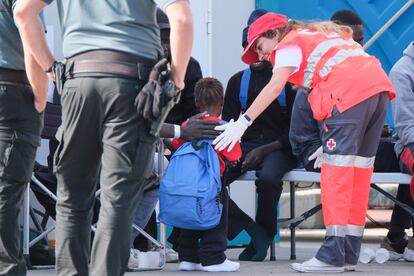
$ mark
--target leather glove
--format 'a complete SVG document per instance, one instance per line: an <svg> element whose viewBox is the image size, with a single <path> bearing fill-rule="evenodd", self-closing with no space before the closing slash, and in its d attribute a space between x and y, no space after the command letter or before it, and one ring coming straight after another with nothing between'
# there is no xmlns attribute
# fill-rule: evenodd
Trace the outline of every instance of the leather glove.
<svg viewBox="0 0 414 276"><path fill-rule="evenodd" d="M313 154L309 156L308 160L310 161L316 159L314 163L314 169L321 168L322 164L324 160L323 155L324 157L323 149L321 145Z"/></svg>
<svg viewBox="0 0 414 276"><path fill-rule="evenodd" d="M166 100L164 96L164 89L163 87L166 83L168 79L169 75L168 60L164 58L159 61L153 68L150 74L149 79L147 83L138 94L135 100L135 105L137 109L138 115L148 120L153 121L160 116L162 107L166 104Z"/></svg>
<svg viewBox="0 0 414 276"><path fill-rule="evenodd" d="M213 142L215 149L220 151L224 150L228 146L229 146L227 151L230 152L236 143L240 140L247 128L251 125L252 121L246 118L246 115L242 114L236 122L232 119L226 124L215 127L215 130L225 131L217 137Z"/></svg>

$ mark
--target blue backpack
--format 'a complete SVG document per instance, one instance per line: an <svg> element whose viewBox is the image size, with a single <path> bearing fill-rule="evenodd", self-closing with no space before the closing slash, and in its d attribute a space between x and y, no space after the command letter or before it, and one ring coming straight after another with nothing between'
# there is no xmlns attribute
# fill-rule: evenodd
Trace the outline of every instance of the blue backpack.
<svg viewBox="0 0 414 276"><path fill-rule="evenodd" d="M220 201L221 189L220 169L218 157L212 146L212 140L201 140L197 142L188 142L183 144L172 156L164 174L161 180L160 189L160 212L158 217L159 221L165 224L184 229L199 230L205 230L213 228L219 224L223 207Z"/></svg>

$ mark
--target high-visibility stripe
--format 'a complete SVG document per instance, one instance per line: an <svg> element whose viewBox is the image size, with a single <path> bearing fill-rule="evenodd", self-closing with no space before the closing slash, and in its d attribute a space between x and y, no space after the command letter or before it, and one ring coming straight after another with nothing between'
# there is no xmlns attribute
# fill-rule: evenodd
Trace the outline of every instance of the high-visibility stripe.
<svg viewBox="0 0 414 276"><path fill-rule="evenodd" d="M347 166L351 167L368 168L372 168L374 165L375 160L375 156L373 157L364 157L353 155L332 155L324 153L323 158L323 163L336 166L342 166L340 167Z"/></svg>
<svg viewBox="0 0 414 276"><path fill-rule="evenodd" d="M357 48L355 49L343 49L339 51L331 58L326 62L321 70L320 69L319 75L322 77L328 75L332 68L334 66L341 63L346 59L353 56L368 56L370 55L366 54L362 48Z"/></svg>
<svg viewBox="0 0 414 276"><path fill-rule="evenodd" d="M332 236L341 237L345 237L346 233L346 226L336 225L329 225L327 226L326 227L326 236Z"/></svg>
<svg viewBox="0 0 414 276"><path fill-rule="evenodd" d="M304 86L306 87L310 87L310 86L312 79L316 66L321 59L332 47L337 46L346 46L355 45L356 43L354 40L350 39L347 40L340 38L336 39L327 40L322 42L312 51L307 60L307 65L304 71Z"/></svg>
<svg viewBox="0 0 414 276"><path fill-rule="evenodd" d="M348 224L345 229L346 235L354 236L358 237L362 237L364 232L364 226L360 226L356 225Z"/></svg>

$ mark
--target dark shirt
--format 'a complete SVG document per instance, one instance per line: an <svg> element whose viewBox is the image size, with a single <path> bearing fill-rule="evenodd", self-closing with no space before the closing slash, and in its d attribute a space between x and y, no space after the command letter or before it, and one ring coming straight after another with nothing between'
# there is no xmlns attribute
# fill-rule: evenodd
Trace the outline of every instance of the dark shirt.
<svg viewBox="0 0 414 276"><path fill-rule="evenodd" d="M166 123L176 124L179 125L190 117L198 113L197 109L195 106L194 93L194 89L196 82L202 78L202 73L201 68L197 60L191 57L187 69L184 81L185 85L184 89L181 93L181 97L179 103L175 105L173 109L170 112L166 120Z"/></svg>
<svg viewBox="0 0 414 276"><path fill-rule="evenodd" d="M6 69L21 70L25 70L23 47L18 29L14 22L13 13L16 4L16 0L0 0L0 68Z"/></svg>
<svg viewBox="0 0 414 276"><path fill-rule="evenodd" d="M282 144L284 149L290 147L289 136L290 117L295 94L290 85L286 85L285 89L286 93L286 108L282 108L277 100L271 103L269 107L260 115L246 131L242 139L242 143L257 140L263 141L263 144L278 140ZM223 120L228 121L232 118L236 120L239 116L241 111L241 106L239 97L240 93L240 84L243 71L240 71L231 77L228 83L225 94L225 100L222 115ZM251 75L249 85L247 101L247 108L251 105L261 91L270 80L272 76L272 67L270 63L266 63L261 69L257 69L251 66Z"/></svg>

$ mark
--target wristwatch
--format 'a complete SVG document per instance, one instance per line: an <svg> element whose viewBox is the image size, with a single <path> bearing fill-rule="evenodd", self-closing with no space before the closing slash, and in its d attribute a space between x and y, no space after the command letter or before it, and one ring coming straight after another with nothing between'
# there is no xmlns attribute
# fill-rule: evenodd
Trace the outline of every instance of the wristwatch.
<svg viewBox="0 0 414 276"><path fill-rule="evenodd" d="M250 126L251 125L253 121L252 120L247 114L243 114L243 116L245 119L248 126Z"/></svg>

